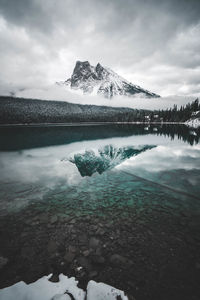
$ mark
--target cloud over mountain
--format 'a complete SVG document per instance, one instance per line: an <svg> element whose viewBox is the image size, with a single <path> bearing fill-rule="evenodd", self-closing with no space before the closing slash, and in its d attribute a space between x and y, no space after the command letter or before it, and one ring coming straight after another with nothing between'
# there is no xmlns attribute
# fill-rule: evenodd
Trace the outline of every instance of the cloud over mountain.
<svg viewBox="0 0 200 300"><path fill-rule="evenodd" d="M92 65L98 61L114 70L128 80L155 92L161 96L174 94L187 95L198 95L200 91L200 42L199 38L200 32L200 4L199 0L169 0L165 1L151 0L147 1L141 0L104 0L100 1L94 0L77 1L67 0L49 0L45 1L33 0L0 0L0 62L1 66L0 85L14 88L37 87L67 78L71 73L76 60L84 61L89 59Z"/></svg>

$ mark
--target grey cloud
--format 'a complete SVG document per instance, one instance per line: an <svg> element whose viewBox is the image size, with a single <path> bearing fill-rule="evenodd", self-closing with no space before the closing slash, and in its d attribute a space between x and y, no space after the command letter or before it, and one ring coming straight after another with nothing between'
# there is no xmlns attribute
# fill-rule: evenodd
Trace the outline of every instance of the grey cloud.
<svg viewBox="0 0 200 300"><path fill-rule="evenodd" d="M12 0L0 0L0 12L8 22L12 23L12 24L24 27L39 27L37 28L48 30L51 25L52 25L49 14L44 9L40 2L33 0L35 1L29 0L16 0L18 1Z"/></svg>
<svg viewBox="0 0 200 300"><path fill-rule="evenodd" d="M49 0L45 1L35 0L0 0L0 10L7 20L13 23L23 25L30 24L41 29L41 26L45 24L44 28L47 29L52 26L53 22L59 22L59 20L67 24L75 20L83 18L96 18L97 16L102 20L101 25L104 30L107 25L111 31L115 31L119 29L116 25L120 25L120 27L126 27L127 24L131 24L133 19L137 19L139 14L152 17L153 14L155 18L159 15L169 15L179 19L179 24L194 23L199 20L200 4L199 0L166 0L168 1L160 0L110 0L104 0L100 1L94 0L86 0L82 1L76 0ZM106 21L103 19L107 17Z"/></svg>
<svg viewBox="0 0 200 300"><path fill-rule="evenodd" d="M200 30L199 26L200 22L200 0L194 0L111 0L58 0L0 0L0 15L5 22L4 28L0 33L0 61L3 71L0 77L0 81L9 81L13 83L34 85L44 80L44 84L64 79L70 75L76 60L88 60L94 64L99 61L103 64L109 66L123 75L129 74L129 79L135 83L161 94L166 94L170 86L174 94L174 79L180 87L183 81L191 87L191 76L186 69L198 69L200 62L200 45L199 38ZM155 70L164 65L169 68L167 72ZM169 69L173 67L171 77ZM194 74L195 83L197 80Z"/></svg>

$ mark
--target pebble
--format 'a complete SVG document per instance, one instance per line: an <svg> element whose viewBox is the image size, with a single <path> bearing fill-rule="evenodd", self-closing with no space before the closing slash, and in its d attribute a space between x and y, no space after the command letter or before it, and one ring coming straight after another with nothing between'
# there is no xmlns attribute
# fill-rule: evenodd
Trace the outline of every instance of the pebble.
<svg viewBox="0 0 200 300"><path fill-rule="evenodd" d="M89 241L89 246L94 249L96 249L99 245L100 244L100 240L96 239L95 237L91 237Z"/></svg>
<svg viewBox="0 0 200 300"><path fill-rule="evenodd" d="M77 222L75 221L77 220L73 219L71 221L70 219L70 224L75 224Z"/></svg>
<svg viewBox="0 0 200 300"><path fill-rule="evenodd" d="M126 263L126 258L125 258L122 256L118 254L114 254L110 256L110 261L113 265L117 265L118 266L123 264Z"/></svg>
<svg viewBox="0 0 200 300"><path fill-rule="evenodd" d="M41 214L39 217L39 222L42 223L48 223L48 218L49 218L47 214Z"/></svg>
<svg viewBox="0 0 200 300"><path fill-rule="evenodd" d="M65 254L64 258L66 262L70 263L74 260L75 256L75 253L74 253L67 251Z"/></svg>
<svg viewBox="0 0 200 300"><path fill-rule="evenodd" d="M55 215L50 218L50 223L53 224L57 222L58 221L58 217Z"/></svg>
<svg viewBox="0 0 200 300"><path fill-rule="evenodd" d="M97 235L99 235L103 236L105 234L105 230L104 230L100 228L98 228L96 232Z"/></svg>
<svg viewBox="0 0 200 300"><path fill-rule="evenodd" d="M0 270L2 268L8 263L8 259L4 257L0 256Z"/></svg>
<svg viewBox="0 0 200 300"><path fill-rule="evenodd" d="M79 236L79 243L82 244L86 244L88 239L87 240L87 235L83 234Z"/></svg>
<svg viewBox="0 0 200 300"><path fill-rule="evenodd" d="M50 240L47 246L47 249L49 253L52 253L56 251L57 247L57 245L55 241L54 240Z"/></svg>
<svg viewBox="0 0 200 300"><path fill-rule="evenodd" d="M106 263L105 262L105 260L103 256L95 255L91 257L93 258L92 259L93 263L102 264Z"/></svg>
<svg viewBox="0 0 200 300"><path fill-rule="evenodd" d="M24 247L21 249L21 253L22 257L26 258L33 257L35 254L33 247Z"/></svg>
<svg viewBox="0 0 200 300"><path fill-rule="evenodd" d="M85 257L89 256L90 252L89 250L85 250L84 252L83 250L83 254Z"/></svg>
<svg viewBox="0 0 200 300"><path fill-rule="evenodd" d="M94 271L89 272L89 278L93 278L97 276L98 274L98 272L94 270Z"/></svg>
<svg viewBox="0 0 200 300"><path fill-rule="evenodd" d="M86 269L86 270L90 271L91 269L91 265L89 261L86 257L79 257L78 260L79 265Z"/></svg>
<svg viewBox="0 0 200 300"><path fill-rule="evenodd" d="M68 248L69 252L76 253L77 250L75 246L70 245Z"/></svg>

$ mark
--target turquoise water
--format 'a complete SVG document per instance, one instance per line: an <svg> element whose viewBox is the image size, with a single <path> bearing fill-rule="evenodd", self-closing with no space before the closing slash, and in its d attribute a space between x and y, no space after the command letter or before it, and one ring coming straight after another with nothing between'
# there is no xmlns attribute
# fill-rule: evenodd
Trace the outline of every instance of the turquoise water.
<svg viewBox="0 0 200 300"><path fill-rule="evenodd" d="M123 216L144 208L151 210L161 209L167 212L200 214L200 154L199 135L197 131L191 130L184 126L173 126L155 127L109 125L111 126L96 126L41 127L0 128L1 142L0 163L1 168L0 181L0 215L12 214L26 209L51 211L66 215L75 215L94 214Z"/></svg>

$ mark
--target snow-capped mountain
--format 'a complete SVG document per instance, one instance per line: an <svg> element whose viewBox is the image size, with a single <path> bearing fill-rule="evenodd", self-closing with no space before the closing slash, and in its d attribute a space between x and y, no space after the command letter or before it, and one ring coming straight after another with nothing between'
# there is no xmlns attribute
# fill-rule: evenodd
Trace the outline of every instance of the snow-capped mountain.
<svg viewBox="0 0 200 300"><path fill-rule="evenodd" d="M95 66L90 65L89 61L80 62L82 61L77 61L71 78L70 78L63 82L57 83L60 85L64 84L74 89L79 89L83 91L83 93L95 94L99 94L107 98L111 98L116 95L120 95L131 96L139 94L145 97L161 97L138 86L131 83L114 72L110 68L104 67L99 63Z"/></svg>

